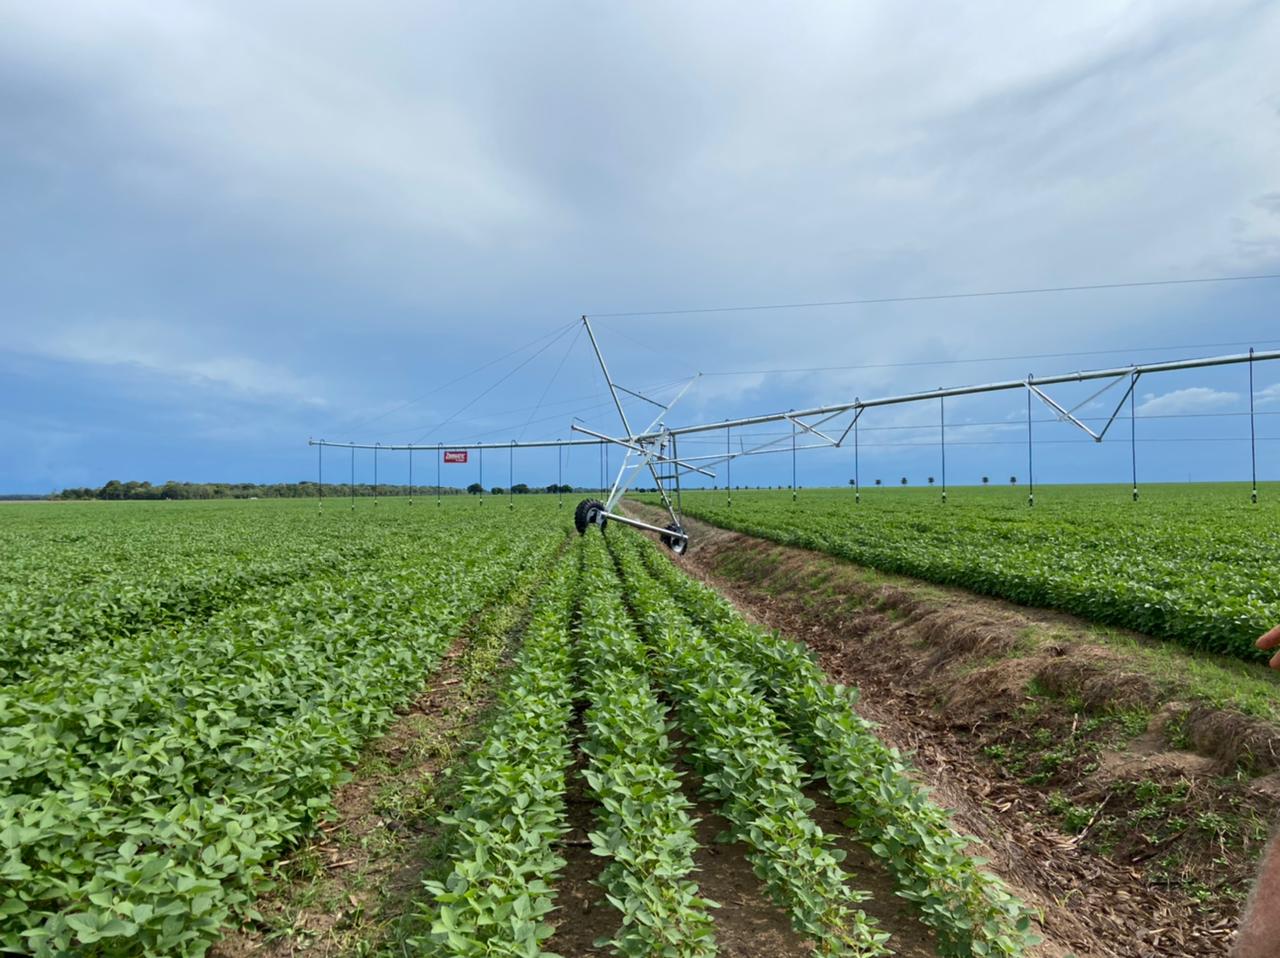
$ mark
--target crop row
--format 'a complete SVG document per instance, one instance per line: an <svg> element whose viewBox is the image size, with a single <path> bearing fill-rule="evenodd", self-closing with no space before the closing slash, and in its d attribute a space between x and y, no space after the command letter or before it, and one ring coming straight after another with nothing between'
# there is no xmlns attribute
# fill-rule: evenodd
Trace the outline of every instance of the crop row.
<svg viewBox="0 0 1280 958"><path fill-rule="evenodd" d="M898 754L875 735L873 726L854 713L855 692L829 683L808 652L798 644L749 625L721 596L679 572L654 550L630 540L620 548L638 550L648 572L733 660L754 670L754 684L776 710L805 761L826 780L831 797L849 813L848 825L896 878L899 895L915 904L923 921L936 930L943 955L1017 955L1031 942L1030 915L998 879L980 869L981 862L967 853L969 840L955 832L945 811L929 801L925 790L910 777L910 770Z"/></svg>
<svg viewBox="0 0 1280 958"><path fill-rule="evenodd" d="M735 836L747 844L749 861L775 901L789 912L795 930L820 942L823 955L867 956L885 954L887 935L855 904L869 896L850 888L839 862L844 856L809 815L814 803L803 794L804 778L798 757L781 736L779 718L753 685L751 672L694 626L665 591L645 573L633 541L624 535L615 553L637 620L654 654L664 690L676 702L682 730L688 733L691 759L702 776L705 797L718 803Z"/></svg>
<svg viewBox="0 0 1280 958"><path fill-rule="evenodd" d="M860 564L1001 597L1024 604L1061 609L1104 624L1133 629L1199 649L1259 661L1253 640L1280 619L1280 536L1275 505L1222 502L1210 492L1120 503L1089 490L1058 490L1034 507L977 495L943 506L903 492L865 494L862 505L854 507L850 496L827 492L808 493L796 504L781 493L736 493L732 507L711 496L690 496L686 511L717 525L782 543L822 551Z"/></svg>
<svg viewBox="0 0 1280 958"><path fill-rule="evenodd" d="M39 673L0 689L0 946L22 954L200 954L232 912L246 906L270 859L322 817L360 744L390 721L393 709L420 686L466 619L544 566L557 540L545 520L507 521L504 538L452 536L467 525L460 516L442 521L427 542L389 533L376 558L349 571L311 576L202 620L140 634L108 653L96 642L57 655L57 673Z"/></svg>
<svg viewBox="0 0 1280 958"><path fill-rule="evenodd" d="M617 934L600 940L622 956L678 955L684 958L708 958L716 953L711 919L691 875L697 841L673 761L666 710L649 684L644 649L634 631L620 596L620 586L600 536L587 539L578 633L584 696L591 704L584 716L586 739L583 747L591 762L584 775L597 802L599 829L590 835L594 853L609 860L600 877L609 899L622 916Z"/></svg>
<svg viewBox="0 0 1280 958"><path fill-rule="evenodd" d="M443 882L427 884L437 904L430 914L432 939L445 953L463 958L482 955L537 956L552 927L544 919L553 906L552 880L564 862L552 846L565 833L564 778L569 759L569 724L573 693L572 653L569 632L574 595L573 562L562 559L539 596L511 680L501 699L499 715L473 763L472 773L461 789L461 807L446 821L458 827L452 871Z"/></svg>
<svg viewBox="0 0 1280 958"><path fill-rule="evenodd" d="M703 796L723 814L763 886L820 955L868 956L889 954L889 936L857 906L868 895L852 887L839 850L812 818L813 801L804 794L806 764L846 813L853 833L879 858L924 922L935 929L940 955L1021 955L1034 940L1028 911L968 852L969 844L911 776L909 766L853 711L853 694L828 682L802 647L747 626L722 599L684 577L634 533L612 530L606 540L593 534L578 543L579 573L563 562L542 596L496 720L464 779L462 803L449 819L457 829L450 875L428 885L431 934L416 943L430 954L551 957L544 947L554 933L555 886L564 862L555 848L565 832L566 769L572 764L572 702L584 699L582 747L588 760L583 773L594 802L593 852L605 860L598 880L616 915L598 945L622 956L661 955L700 958L716 954L714 923L694 878L695 838L669 735L678 726ZM675 723L667 715L664 700L673 703Z"/></svg>

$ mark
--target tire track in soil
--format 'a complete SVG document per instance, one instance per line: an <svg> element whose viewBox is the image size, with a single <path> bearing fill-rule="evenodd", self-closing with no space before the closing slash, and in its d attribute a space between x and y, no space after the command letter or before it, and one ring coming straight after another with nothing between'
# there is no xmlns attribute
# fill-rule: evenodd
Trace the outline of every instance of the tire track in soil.
<svg viewBox="0 0 1280 958"><path fill-rule="evenodd" d="M1071 955L1081 958L1180 958L1227 955L1234 936L1234 923L1228 918L1207 922L1192 899L1155 890L1138 870L1080 847L1080 837L1065 835L1046 819L1038 803L1017 783L992 776L963 733L936 710L933 699L906 684L919 668L892 658L903 650L877 652L875 639L910 627L910 620L894 619L871 605L833 624L794 598L717 575L714 559L726 550L768 546L802 569L808 559L831 559L686 519L694 543L677 565L724 596L750 621L808 644L831 679L859 688L858 713L877 724L881 739L909 754L936 802L952 810L958 828L981 842L980 853L1022 899L1042 913L1040 953L1048 958ZM628 502L627 509L642 517L659 514L644 505ZM974 608L990 608L990 601L973 596Z"/></svg>

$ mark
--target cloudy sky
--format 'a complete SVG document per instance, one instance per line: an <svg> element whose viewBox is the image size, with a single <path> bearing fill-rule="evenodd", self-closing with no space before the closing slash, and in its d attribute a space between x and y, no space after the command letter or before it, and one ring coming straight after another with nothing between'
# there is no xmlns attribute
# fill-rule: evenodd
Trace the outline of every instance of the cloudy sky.
<svg viewBox="0 0 1280 958"><path fill-rule="evenodd" d="M1280 273L1280 5L1224 0L1070 4L421 4L62 2L0 2L0 383L0 491L40 492L115 478L270 481L315 478L308 436L388 442L560 437L573 417L614 428L585 339L568 323L590 312L617 379L641 388L704 372L673 424L949 385L1280 345L1280 280L753 311L606 317L619 313ZM1138 390L1140 468L1145 480L1248 478L1247 374L1238 368L1144 379ZM1025 470L1025 396L1012 394L948 407L951 481ZM861 427L863 477L933 474L938 464L936 408L869 412ZM1037 481L1128 480L1128 445L1075 444L1068 426L1037 422ZM1280 480L1280 361L1255 368L1260 472ZM847 450L804 458L801 483L842 482L852 474ZM787 455L742 466L738 480L787 483L791 464ZM528 482L551 482L555 458L526 451L516 465ZM568 478L585 484L598 468L579 453ZM407 463L388 456L381 477L399 479ZM1104 415L1114 390L1083 411ZM1094 390L1062 390L1072 405Z"/></svg>

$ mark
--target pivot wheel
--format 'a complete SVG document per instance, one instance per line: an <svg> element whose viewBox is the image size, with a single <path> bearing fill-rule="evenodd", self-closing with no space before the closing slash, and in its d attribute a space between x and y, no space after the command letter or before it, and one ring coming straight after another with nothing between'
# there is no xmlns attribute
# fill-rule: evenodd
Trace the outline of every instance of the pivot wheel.
<svg viewBox="0 0 1280 958"><path fill-rule="evenodd" d="M660 541L677 555L682 555L686 552L689 540L681 535L676 535L660 534ZM669 533L675 533L682 534L684 529L678 524L673 522L665 526Z"/></svg>
<svg viewBox="0 0 1280 958"><path fill-rule="evenodd" d="M606 523L604 516L605 508L603 503L598 500L590 499L584 499L576 507L574 517L575 527L580 535L585 535L587 529L590 525L597 524L603 529Z"/></svg>

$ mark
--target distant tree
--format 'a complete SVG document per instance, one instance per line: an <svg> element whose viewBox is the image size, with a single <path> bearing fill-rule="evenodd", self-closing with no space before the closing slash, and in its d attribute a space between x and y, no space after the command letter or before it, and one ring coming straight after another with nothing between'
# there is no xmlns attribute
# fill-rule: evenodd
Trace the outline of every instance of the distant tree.
<svg viewBox="0 0 1280 958"><path fill-rule="evenodd" d="M467 486L466 491L468 494L475 495L479 495L483 493L483 487L479 482L474 482Z"/></svg>
<svg viewBox="0 0 1280 958"><path fill-rule="evenodd" d="M524 483L518 483L513 485L511 490L513 494L528 494L530 490L529 486Z"/></svg>
<svg viewBox="0 0 1280 958"><path fill-rule="evenodd" d="M160 494L160 498L171 500L192 498L192 490L190 486L173 480L167 482L161 487Z"/></svg>
<svg viewBox="0 0 1280 958"><path fill-rule="evenodd" d="M904 476L900 479L900 484L904 486L908 485L908 478Z"/></svg>
<svg viewBox="0 0 1280 958"><path fill-rule="evenodd" d="M987 485L990 481L988 476L984 475L981 479L982 484Z"/></svg>
<svg viewBox="0 0 1280 958"><path fill-rule="evenodd" d="M1017 485L1017 479L1016 475L1012 475L1009 481L1011 485Z"/></svg>
<svg viewBox="0 0 1280 958"><path fill-rule="evenodd" d="M498 486L494 486L490 491L492 495L497 496L504 495L507 491L502 487Z"/></svg>
<svg viewBox="0 0 1280 958"><path fill-rule="evenodd" d="M852 478L848 480L848 484L851 486L857 485L855 479Z"/></svg>
<svg viewBox="0 0 1280 958"><path fill-rule="evenodd" d="M935 483L935 477L931 476L930 475L927 479L929 485L934 485Z"/></svg>
<svg viewBox="0 0 1280 958"><path fill-rule="evenodd" d="M876 486L881 486L882 484L882 479L878 478L874 480L875 487Z"/></svg>

